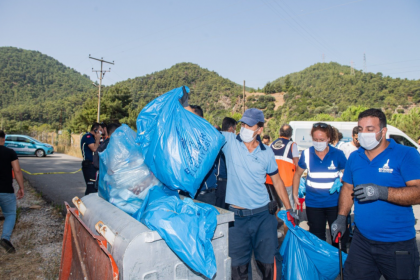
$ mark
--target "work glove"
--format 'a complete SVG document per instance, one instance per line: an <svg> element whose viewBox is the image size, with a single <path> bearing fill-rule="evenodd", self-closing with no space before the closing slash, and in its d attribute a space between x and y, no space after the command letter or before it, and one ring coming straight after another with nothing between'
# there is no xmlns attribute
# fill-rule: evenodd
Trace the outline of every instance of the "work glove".
<svg viewBox="0 0 420 280"><path fill-rule="evenodd" d="M336 178L336 179L332 187L330 188L329 193L332 194L337 191L337 193L339 193L341 189L342 184L340 178Z"/></svg>
<svg viewBox="0 0 420 280"><path fill-rule="evenodd" d="M189 101L189 95L186 89L185 90L185 86L182 87L183 92L183 96L179 99L180 104L185 108L185 107L189 106L188 99Z"/></svg>
<svg viewBox="0 0 420 280"><path fill-rule="evenodd" d="M299 198L303 198L306 194L306 178L303 178L303 176L300 180L298 192L299 196Z"/></svg>
<svg viewBox="0 0 420 280"><path fill-rule="evenodd" d="M335 220L331 226L331 229L330 229L333 242L337 243L336 241L336 237L340 231L341 235L342 237L347 228L347 217L343 215L338 215L337 219Z"/></svg>
<svg viewBox="0 0 420 280"><path fill-rule="evenodd" d="M299 223L299 216L294 212L292 208L286 210L288 214L287 215L289 221L292 222L293 225L298 225Z"/></svg>
<svg viewBox="0 0 420 280"><path fill-rule="evenodd" d="M356 186L354 190L354 195L359 201L360 202L373 201L380 200L384 200L384 201L388 200L388 187L384 187L374 184L363 184Z"/></svg>

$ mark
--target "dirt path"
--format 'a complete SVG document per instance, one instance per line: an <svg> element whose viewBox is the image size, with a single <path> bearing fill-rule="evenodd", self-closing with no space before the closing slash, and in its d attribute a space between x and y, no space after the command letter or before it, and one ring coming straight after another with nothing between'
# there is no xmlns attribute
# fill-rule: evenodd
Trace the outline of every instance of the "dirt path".
<svg viewBox="0 0 420 280"><path fill-rule="evenodd" d="M4 249L0 246L0 271L1 279L58 279L61 254L61 250L64 226L64 219L59 210L46 203L36 191L25 180L25 195L23 199L18 200L17 221L12 236L11 241L16 249L16 254L7 254ZM0 232L3 227L3 221L0 221ZM16 183L15 190L18 188Z"/></svg>
<svg viewBox="0 0 420 280"><path fill-rule="evenodd" d="M274 110L278 110L276 109L284 104L284 101L283 96L285 92L281 92L277 93L269 94L271 96L275 98L274 105L275 103L275 107ZM251 92L245 92L246 99L249 96L255 96L266 95L265 93L259 92L249 93Z"/></svg>

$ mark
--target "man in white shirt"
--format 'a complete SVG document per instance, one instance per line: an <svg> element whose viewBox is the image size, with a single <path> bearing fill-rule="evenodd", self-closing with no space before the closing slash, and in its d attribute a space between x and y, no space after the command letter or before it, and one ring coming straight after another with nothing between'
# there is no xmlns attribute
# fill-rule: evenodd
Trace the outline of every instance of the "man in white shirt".
<svg viewBox="0 0 420 280"><path fill-rule="evenodd" d="M348 159L351 153L357 150L360 146L358 139L358 128L357 126L353 128L352 133L352 141L347 143L342 144L339 148L339 149L343 151L347 159Z"/></svg>

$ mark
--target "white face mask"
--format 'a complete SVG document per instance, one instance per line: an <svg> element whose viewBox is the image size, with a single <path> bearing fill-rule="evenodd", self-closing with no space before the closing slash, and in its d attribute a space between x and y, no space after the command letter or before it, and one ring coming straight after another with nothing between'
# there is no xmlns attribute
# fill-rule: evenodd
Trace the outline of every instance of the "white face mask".
<svg viewBox="0 0 420 280"><path fill-rule="evenodd" d="M256 134L254 137L254 131L250 129L244 128L246 127L241 127L240 134L240 136L243 142L247 143L253 141L256 136Z"/></svg>
<svg viewBox="0 0 420 280"><path fill-rule="evenodd" d="M371 132L367 133L363 133L359 132L358 137L360 145L366 150L371 150L377 147L380 143L382 139L382 135L378 142L377 138L376 140L376 134L380 133L382 132L382 128L378 133Z"/></svg>
<svg viewBox="0 0 420 280"><path fill-rule="evenodd" d="M319 142L313 141L313 145L316 151L321 152L325 150L327 146L327 142Z"/></svg>
<svg viewBox="0 0 420 280"><path fill-rule="evenodd" d="M101 131L99 131L99 134L102 135L104 133Z"/></svg>

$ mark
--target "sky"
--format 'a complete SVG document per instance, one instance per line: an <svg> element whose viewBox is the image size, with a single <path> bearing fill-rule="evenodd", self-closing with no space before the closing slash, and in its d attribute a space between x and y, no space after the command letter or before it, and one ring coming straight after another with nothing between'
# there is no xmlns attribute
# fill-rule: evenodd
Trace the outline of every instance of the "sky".
<svg viewBox="0 0 420 280"><path fill-rule="evenodd" d="M40 51L96 81L98 76L91 71L100 69L100 62L89 59L89 55L111 61L115 61L115 65L104 64L106 69L111 68L111 72L105 74L103 83L107 85L170 68L177 63L193 62L241 85L245 79L247 87L262 88L268 82L291 73L300 71L316 63L333 61L350 66L352 62L355 69L364 71L366 58L366 72L380 72L387 76L420 80L420 0L214 0L142 1L74 0L70 1L36 0L0 0L0 45Z"/></svg>

